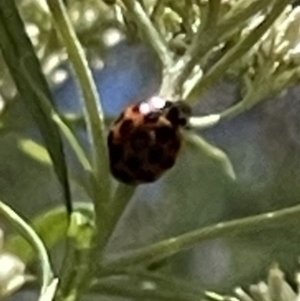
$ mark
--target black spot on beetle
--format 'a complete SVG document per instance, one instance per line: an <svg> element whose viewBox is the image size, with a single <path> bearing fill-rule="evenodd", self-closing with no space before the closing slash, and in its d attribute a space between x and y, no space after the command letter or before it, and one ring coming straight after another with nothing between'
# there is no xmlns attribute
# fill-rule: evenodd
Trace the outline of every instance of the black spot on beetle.
<svg viewBox="0 0 300 301"><path fill-rule="evenodd" d="M148 170L140 170L138 174L138 179L142 182L152 182L156 180L156 174Z"/></svg>
<svg viewBox="0 0 300 301"><path fill-rule="evenodd" d="M147 147L149 147L150 141L151 143L151 138L148 132L146 131L139 130L132 134L131 141L131 146L134 151L140 151Z"/></svg>
<svg viewBox="0 0 300 301"><path fill-rule="evenodd" d="M168 144L168 148L169 148L173 151L177 152L180 149L181 145L181 141L180 137L176 136L174 138L170 140Z"/></svg>
<svg viewBox="0 0 300 301"><path fill-rule="evenodd" d="M188 119L185 117L180 117L178 120L178 125L182 127L183 127L187 126L188 122Z"/></svg>
<svg viewBox="0 0 300 301"><path fill-rule="evenodd" d="M157 164L162 161L164 156L164 152L162 147L157 146L150 149L148 155L148 160L149 164Z"/></svg>
<svg viewBox="0 0 300 301"><path fill-rule="evenodd" d="M123 145L112 143L114 144L110 144L109 148L109 152L110 160L115 163L119 162L119 161L123 160L124 150L122 146Z"/></svg>
<svg viewBox="0 0 300 301"><path fill-rule="evenodd" d="M167 169L168 169L172 167L175 163L175 158L173 157L169 157L167 158L163 161L162 161L160 165L162 167L160 168Z"/></svg>
<svg viewBox="0 0 300 301"><path fill-rule="evenodd" d="M126 136L130 133L134 126L133 121L131 119L128 119L124 120L121 124L120 129L119 127L119 132L122 137Z"/></svg>
<svg viewBox="0 0 300 301"><path fill-rule="evenodd" d="M137 156L132 155L132 156L129 157L126 161L126 166L128 166L129 170L133 172L137 171L141 167L143 163L141 159Z"/></svg>
<svg viewBox="0 0 300 301"><path fill-rule="evenodd" d="M127 172L123 170L119 169L112 169L112 173L117 180L118 178L118 180L127 184L130 184L134 182L134 178Z"/></svg>
<svg viewBox="0 0 300 301"><path fill-rule="evenodd" d="M161 126L163 127L157 127L159 128L155 129L155 134L157 143L165 144L166 143L171 139L174 137L174 129L170 128L172 127L165 126Z"/></svg>
<svg viewBox="0 0 300 301"><path fill-rule="evenodd" d="M108 145L111 145L114 141L114 135L113 131L110 131L107 138Z"/></svg>
<svg viewBox="0 0 300 301"><path fill-rule="evenodd" d="M178 108L179 107L171 107L168 111L166 115L166 118L174 125L178 125L179 115L180 117L180 112Z"/></svg>
<svg viewBox="0 0 300 301"><path fill-rule="evenodd" d="M187 124L189 116L190 116L192 112L190 106L182 101L178 101L174 103L166 110L166 118L175 126L184 126Z"/></svg>

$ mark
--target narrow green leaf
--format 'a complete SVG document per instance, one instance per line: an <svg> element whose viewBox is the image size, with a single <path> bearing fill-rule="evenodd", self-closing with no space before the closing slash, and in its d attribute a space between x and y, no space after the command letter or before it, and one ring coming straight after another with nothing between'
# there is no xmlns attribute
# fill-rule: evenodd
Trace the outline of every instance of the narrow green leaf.
<svg viewBox="0 0 300 301"><path fill-rule="evenodd" d="M62 186L67 209L70 213L71 209L71 199L68 179L67 168L64 155L62 140L56 124L51 119L48 112L41 103L38 97L23 73L24 68L28 71L39 90L52 102L52 107L54 103L49 87L43 75L40 64L30 40L25 31L24 25L14 1L0 0L0 47L3 56L21 97L29 110L41 133L53 163L56 174Z"/></svg>

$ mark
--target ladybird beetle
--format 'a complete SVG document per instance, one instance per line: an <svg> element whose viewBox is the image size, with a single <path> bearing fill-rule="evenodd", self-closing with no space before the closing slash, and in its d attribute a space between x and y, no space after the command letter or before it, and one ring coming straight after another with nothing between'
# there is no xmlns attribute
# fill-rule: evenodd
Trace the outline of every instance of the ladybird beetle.
<svg viewBox="0 0 300 301"><path fill-rule="evenodd" d="M124 110L113 124L108 135L108 147L111 173L118 180L125 183L134 185L153 182L162 176L162 174L173 166L175 162L182 144L182 135L180 130L187 126L191 110L189 106L181 101L174 102L166 101L159 97L152 97L151 99L137 103L128 107Z"/></svg>

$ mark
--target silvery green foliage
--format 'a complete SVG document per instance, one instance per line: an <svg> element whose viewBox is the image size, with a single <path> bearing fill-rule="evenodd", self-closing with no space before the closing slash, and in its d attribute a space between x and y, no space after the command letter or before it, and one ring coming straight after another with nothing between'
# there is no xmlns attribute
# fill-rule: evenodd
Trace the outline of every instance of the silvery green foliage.
<svg viewBox="0 0 300 301"><path fill-rule="evenodd" d="M297 82L299 70L296 65L299 58L299 51L297 47L299 22L299 9L288 6L269 31L263 37L246 55L230 68L238 78L243 77L246 89L258 90L256 82L267 81L261 99L277 93ZM210 30L219 23L229 21L250 6L251 2L243 0L226 0L214 1L202 0L198 1L194 0L177 1L173 0L157 1L138 1L144 9L167 45L170 52L168 56L181 60L183 56L183 66L187 57L187 50L197 42L197 35L201 35L201 31ZM77 34L91 62L103 66L102 57L107 48L114 45L126 37L133 41L145 39L145 36L137 25L125 1L68 0L68 12ZM65 71L56 68L66 60L66 54L60 40L55 31L48 7L44 0L18 0L19 7L26 25L27 32L42 63L45 74L51 84L60 84L69 76ZM185 87L192 86L204 76L203 67L209 59L214 61L222 51L226 50L229 44L236 43L252 31L265 17L268 12L268 9L261 9L256 15L241 22L234 28L235 34L231 30L224 37L220 36L220 43L212 48L202 60L200 64L196 64L191 77L186 79ZM1 57L0 64L0 95L5 100L13 99L16 95L16 90ZM214 24L210 24L211 13L217 16ZM175 69L179 70L182 66L175 64ZM211 10L215 4L215 13Z"/></svg>
<svg viewBox="0 0 300 301"><path fill-rule="evenodd" d="M259 100L284 89L298 80L300 74L296 64L299 57L298 41L299 33L299 10L288 5L281 16L268 31L237 64L235 70L237 76L244 75L247 90L254 93L261 92L258 96ZM130 38L143 38L130 13L130 5L122 5L127 1L117 1L116 5L104 5L100 0L74 1L69 0L67 9L77 34L87 53L99 52L107 46L113 45L122 36L120 32L126 34ZM140 5L149 15L159 33L156 37L162 36L167 50L171 50L171 61L181 57L192 44L198 40L199 28L209 29L213 32L215 24L211 24L205 17L210 8L211 1L183 1L174 0L170 1L137 1ZM60 37L56 34L48 8L43 1L20 1L20 8L26 24L26 28L44 68L44 71L50 82L57 82L57 66L66 59L66 53L60 42ZM287 301L299 298L284 279L282 272L277 268L272 268L267 282L252 286L246 293L241 287L235 290L236 297L224 297L212 292L206 293L208 300L255 301ZM197 73L205 76L202 65L206 66L211 54L222 54L231 42L237 42L254 31L260 22L266 18L267 10L262 10L256 15L248 20L242 20L237 29L231 29L235 34L233 38L232 33L223 33L222 41L207 51L197 62ZM0 254L0 270L7 265L8 269L3 269L3 277L0 283L4 286L1 290L2 295L9 294L18 289L24 282L24 264L8 254ZM216 1L220 6L217 14L219 19L225 23L235 16L249 5L250 1L244 0ZM14 87L5 68L1 68L0 79L0 95L5 93L3 89L9 87L14 93L5 94L6 99L15 96ZM215 123L220 119L218 115L208 118L207 123ZM118 30L108 31L113 28ZM199 44L195 43L195 49Z"/></svg>
<svg viewBox="0 0 300 301"><path fill-rule="evenodd" d="M277 20L263 36L236 65L238 72L243 74L247 91L258 87L264 85L264 98L278 93L299 82L300 68L299 70L300 47L300 7L293 8L292 5L288 5ZM247 26L240 33L240 37L246 36L265 18L265 14L261 13L255 16L248 22Z"/></svg>

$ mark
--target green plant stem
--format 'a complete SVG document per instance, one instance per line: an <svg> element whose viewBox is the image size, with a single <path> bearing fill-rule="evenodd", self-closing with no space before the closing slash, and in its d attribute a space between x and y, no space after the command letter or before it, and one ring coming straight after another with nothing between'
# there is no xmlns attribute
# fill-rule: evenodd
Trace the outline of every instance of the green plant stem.
<svg viewBox="0 0 300 301"><path fill-rule="evenodd" d="M94 282L93 286L100 294L104 295L129 298L132 298L136 300L146 300L175 301L195 301L199 300L200 296L198 297L194 296L193 298L190 294L176 293L159 289L146 289L140 288L133 286L126 282L125 284L121 283L111 280L99 280Z"/></svg>
<svg viewBox="0 0 300 301"><path fill-rule="evenodd" d="M90 267L89 271L85 269L80 269L76 271L62 269L63 274L62 277L72 279L72 283L78 283L78 287L61 287L60 293L58 298L62 299L69 298L73 300L79 299L89 284L95 270L95 260L99 257L101 258L106 241L107 224L109 223L108 216L106 209L111 197L111 187L109 165L108 154L105 136L104 118L103 113L91 71L85 58L83 50L77 38L68 16L62 0L47 0L51 12L56 26L66 47L67 52L75 70L84 98L83 104L88 133L91 141L92 146L93 162L92 166L93 170L93 177L92 181L93 187L93 199L95 211L95 219L96 229L94 239L93 247L90 251L90 256L82 256L88 261L83 264Z"/></svg>
<svg viewBox="0 0 300 301"><path fill-rule="evenodd" d="M80 250L75 248L68 248L68 256L65 261L64 267L67 271L63 274L64 284L58 294L56 300L63 300L67 298L69 301L78 300L81 296L89 287L94 274L99 270L99 266L97 266L96 262L102 262L103 250L115 228L115 227L121 216L127 204L134 192L135 188L134 186L130 186L119 184L116 192L110 203L106 204L105 213L106 211L106 216L102 223L102 230L96 237L96 246L92 249L92 253L86 248ZM76 274L71 267L75 264L81 268L76 270Z"/></svg>
<svg viewBox="0 0 300 301"><path fill-rule="evenodd" d="M185 136L186 141L194 148L200 153L202 153L205 157L209 158L212 162L220 166L222 169L225 175L231 180L236 180L236 175L234 169L230 160L225 152L209 143L204 139L198 135L193 133L194 134L187 133Z"/></svg>
<svg viewBox="0 0 300 301"><path fill-rule="evenodd" d="M142 282L143 281L150 281L156 285L160 288L166 289L170 289L174 292L187 292L192 295L197 296L202 295L204 291L203 289L195 286L185 281L180 280L173 277L172 275L154 272L150 272L143 269L128 269L130 270L119 271L121 272L115 275L124 275L138 279Z"/></svg>
<svg viewBox="0 0 300 301"><path fill-rule="evenodd" d="M100 247L100 250L103 250L107 243L114 230L117 223L121 217L123 213L135 190L135 186L131 186L120 183L119 184L116 191L110 203L106 205L105 209L106 215L104 223L103 221L102 236L98 237L97 246ZM102 255L104 254L98 252L97 255L98 259L102 260Z"/></svg>
<svg viewBox="0 0 300 301"><path fill-rule="evenodd" d="M83 275L89 275L89 270L91 269L89 257L92 255L89 248L79 249L74 246L75 243L72 238L67 238L67 251L65 255L63 265L63 269L67 269L69 271L62 273L61 281L60 286L56 296L55 295L55 300L66 300L70 301L79 300L84 291L85 287L85 282L83 282ZM76 263L76 273L75 270L75 265Z"/></svg>
<svg viewBox="0 0 300 301"><path fill-rule="evenodd" d="M220 119L219 122L229 120L251 109L262 100L266 98L274 93L284 89L284 85L281 85L287 82L285 82L280 85L276 84L276 76L273 75L272 68L273 64L271 60L269 63L265 62L264 67L257 71L256 76L254 80L249 87L247 92L241 101L225 110L219 114ZM292 77L287 77L290 79Z"/></svg>
<svg viewBox="0 0 300 301"><path fill-rule="evenodd" d="M52 114L53 121L57 124L61 131L64 135L76 155L78 160L82 166L85 170L86 171L90 173L92 170L91 165L89 159L86 154L85 151L76 137L72 131L69 127L62 119L59 115L59 114L53 111L53 116Z"/></svg>
<svg viewBox="0 0 300 301"><path fill-rule="evenodd" d="M219 6L218 8L218 0L214 0L215 3L209 3L210 7L208 14L216 18L213 24L211 20L207 20L211 26L205 24L206 30L210 28L215 30L212 31L213 35L214 45L221 42L225 36L228 37L228 35L233 33L241 29L241 25L260 11L270 6L270 0L258 0L250 3L249 6L234 15L233 16L230 12L226 15L218 22L217 18ZM208 45L203 48L201 42L205 43L204 35L207 36L204 30L200 30L192 44L189 49L186 55L187 57L190 56L191 60L195 55L197 60L201 59L211 48ZM279 2L279 0L276 1Z"/></svg>
<svg viewBox="0 0 300 301"><path fill-rule="evenodd" d="M69 227L67 233L67 251L61 268L65 270L60 274L64 276L60 278L60 287L55 296L56 300L63 300L68 299L69 301L74 300L79 300L86 286L85 281L83 281L83 276L90 275L91 265L90 257L91 257L92 242L94 233L94 216L89 213L91 212L74 212L71 216ZM74 272L74 264L76 264L76 269Z"/></svg>
<svg viewBox="0 0 300 301"><path fill-rule="evenodd" d="M87 289L93 276L99 269L95 263L96 260L101 262L103 253L102 252L113 232L119 220L135 190L134 186L125 185L120 183L110 203L105 205L107 206L105 210L107 215L103 223L103 227L100 235L97 236L97 246L92 250L92 254L85 248L80 250L72 247L68 248L67 258L64 265L65 273L63 273L63 277L64 281L56 300L64 300L66 297L69 300L78 300ZM80 268L76 269L76 274L71 267L75 264Z"/></svg>
<svg viewBox="0 0 300 301"><path fill-rule="evenodd" d="M128 203L132 197L135 191L136 186L126 185L122 183L119 183L117 187L116 191L111 201L107 206L105 210L107 215L105 220L105 224L103 224L103 229L101 237L98 237L99 241L97 243L98 246L101 246L101 250L105 247L124 211ZM103 253L98 253L98 258L101 261Z"/></svg>
<svg viewBox="0 0 300 301"><path fill-rule="evenodd" d="M151 20L156 27L159 27L160 25L160 20L164 11L164 8L166 0L159 0L155 3L151 16Z"/></svg>
<svg viewBox="0 0 300 301"><path fill-rule="evenodd" d="M123 213L129 201L132 197L135 191L136 187L137 186L128 185L121 183L119 183L113 198L111 202L107 211L109 212L110 216L109 221L110 219L110 224L108 228L110 233L107 234L110 236L114 229L116 225L116 224Z"/></svg>
<svg viewBox="0 0 300 301"><path fill-rule="evenodd" d="M53 278L53 274L51 266L49 257L46 249L41 239L26 221L20 217L17 213L4 203L0 200L0 213L15 229L18 232L25 238L37 254L39 259L41 272L41 280L42 284L41 289L41 295L44 295L46 292L48 287L52 284Z"/></svg>
<svg viewBox="0 0 300 301"><path fill-rule="evenodd" d="M252 95L249 95L249 98L247 97L233 106L225 110L219 115L220 117L220 122L222 121L229 120L249 110L253 107L258 103L258 99L254 98L252 102L250 99L251 97L252 99Z"/></svg>
<svg viewBox="0 0 300 301"><path fill-rule="evenodd" d="M224 55L205 75L195 86L191 88L189 93L186 97L186 101L190 103L194 103L200 97L202 93L208 90L226 71L233 63L249 51L249 50L263 35L265 33L288 4L293 2L295 0L280 0L275 4L267 17L247 36L243 39Z"/></svg>
<svg viewBox="0 0 300 301"><path fill-rule="evenodd" d="M198 129L205 129L210 128L218 124L220 120L220 115L218 114L210 114L210 115L198 117L196 116L191 117L189 120L189 125L191 128Z"/></svg>
<svg viewBox="0 0 300 301"><path fill-rule="evenodd" d="M236 104L226 109L222 112L218 114L214 114L206 116L200 117L194 117L190 118L189 124L192 128L203 129L211 128L218 125L219 123L224 121L229 120L239 115L244 113L252 108L256 105L261 101L272 95L275 95L288 88L293 83L297 82L297 75L299 71L298 69L289 70L285 72L280 73L279 75L273 74L272 67L272 61L269 68L267 62L261 70L257 72L255 82L251 82L248 88L248 91L244 98Z"/></svg>
<svg viewBox="0 0 300 301"><path fill-rule="evenodd" d="M272 68L273 63L274 62L270 61L265 63L263 68L257 72L255 80L249 85L247 93L241 101L225 110L219 114L219 118L218 122L229 120L251 109L261 101L273 95L275 95L286 89L290 86L297 81L298 75L299 70L295 69L283 72L279 72L279 74L274 74Z"/></svg>
<svg viewBox="0 0 300 301"><path fill-rule="evenodd" d="M268 91L265 90L263 85L257 85L256 89L251 88L251 89L245 96L241 101L218 114L214 114L206 116L200 117L192 117L189 124L192 128L199 129L205 129L214 127L221 123L221 122L229 120L249 110L255 106L261 100L268 96Z"/></svg>
<svg viewBox="0 0 300 301"><path fill-rule="evenodd" d="M175 72L183 66L182 70L178 74L174 80L174 89L180 93L183 85L195 66L200 63L203 58L213 49L213 47L222 42L226 38L241 28L241 27L247 20L260 11L270 6L270 0L259 0L254 2L253 2L243 10L230 18L225 15L223 19L219 21L218 25L212 26L208 26L204 29L199 28L199 32L192 43L187 52L177 63L174 68ZM217 4L215 4L213 10L209 13L217 14ZM281 0L277 0L278 4Z"/></svg>
<svg viewBox="0 0 300 301"><path fill-rule="evenodd" d="M43 109L48 112L49 116L51 116L53 121L57 124L63 134L69 143L76 155L78 160L86 171L90 173L92 171L90 162L84 150L80 144L78 140L69 127L62 119L59 115L51 105L51 103L43 93L42 91L38 89L35 84L27 70L21 62L22 71L29 84L35 92L38 97L39 97L41 105L45 108Z"/></svg>
<svg viewBox="0 0 300 301"><path fill-rule="evenodd" d="M122 1L134 19L139 29L148 42L150 43L156 52L165 68L168 69L172 66L173 62L166 42L161 36L153 25L150 19L139 2L134 0L122 0Z"/></svg>
<svg viewBox="0 0 300 301"><path fill-rule="evenodd" d="M50 9L57 28L66 47L67 52L75 70L83 95L84 101L83 106L85 109L85 117L88 131L92 146L93 158L93 172L95 181L94 186L94 198L95 210L97 213L97 218L103 215L101 203L110 201L110 189L111 185L110 180L110 175L108 163L108 156L105 135L104 117L96 87L92 75L91 71L85 58L84 52L77 38L64 6L62 0L47 0Z"/></svg>
<svg viewBox="0 0 300 301"><path fill-rule="evenodd" d="M300 216L300 205L272 212L257 215L226 222L223 222L197 230L175 237L162 241L120 257L120 258L103 263L102 269L108 271L112 271L136 265L146 266L172 256L178 253L191 248L205 240L212 239L222 236L236 235L236 234L250 230L258 229L264 226L269 226L276 223L287 220L289 218Z"/></svg>
<svg viewBox="0 0 300 301"><path fill-rule="evenodd" d="M209 0L208 3L208 10L207 15L205 19L205 23L204 23L202 28L200 28L201 32L203 30L204 32L207 28L211 28L216 26L218 22L218 17L220 8L221 0ZM199 39L199 34L198 37Z"/></svg>

